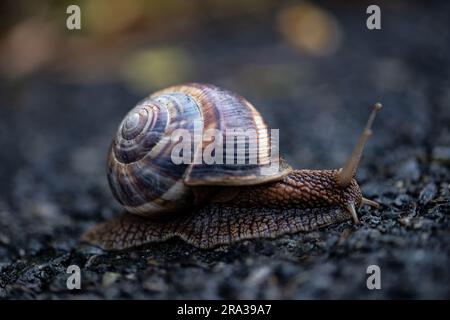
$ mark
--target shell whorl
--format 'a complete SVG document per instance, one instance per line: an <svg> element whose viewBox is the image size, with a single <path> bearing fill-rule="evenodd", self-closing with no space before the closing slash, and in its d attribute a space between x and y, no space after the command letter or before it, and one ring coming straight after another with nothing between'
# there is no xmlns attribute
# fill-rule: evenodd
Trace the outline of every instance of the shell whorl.
<svg viewBox="0 0 450 320"><path fill-rule="evenodd" d="M269 131L263 119L253 106L244 99L230 92L211 85L197 84L187 84L164 89L139 102L124 118L112 142L108 158L108 180L114 196L129 212L145 215L167 211L172 211L195 204L196 200L192 185L245 185L258 184L279 179L291 170L283 164L278 172L263 176L260 170L271 163L264 162L270 160L271 144ZM260 157L257 164L207 164L203 162L195 164L174 164L171 155L173 145L172 134L176 129L184 129L194 136L194 125L200 125L204 132L209 129L216 129L222 132L229 129L254 129L256 133L253 141L248 141L249 145L257 145ZM193 156L204 151L205 144L193 151Z"/></svg>
<svg viewBox="0 0 450 320"><path fill-rule="evenodd" d="M138 161L147 155L147 154L160 140L163 136L166 129L169 117L169 113L167 109L156 103L150 99L146 99L141 102L126 115L120 126L115 138L114 155L120 162L126 164Z"/></svg>

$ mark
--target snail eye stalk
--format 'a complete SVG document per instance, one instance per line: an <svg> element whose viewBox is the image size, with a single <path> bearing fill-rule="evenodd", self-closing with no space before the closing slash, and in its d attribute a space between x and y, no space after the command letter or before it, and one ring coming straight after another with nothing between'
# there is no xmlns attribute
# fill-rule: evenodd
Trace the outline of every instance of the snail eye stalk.
<svg viewBox="0 0 450 320"><path fill-rule="evenodd" d="M375 103L366 125L364 129L359 138L358 142L354 148L351 155L347 161L344 167L338 171L336 178L337 183L340 188L345 188L350 185L352 179L356 174L359 163L366 143L368 139L372 133L372 126L375 119L377 113L383 106L379 103Z"/></svg>

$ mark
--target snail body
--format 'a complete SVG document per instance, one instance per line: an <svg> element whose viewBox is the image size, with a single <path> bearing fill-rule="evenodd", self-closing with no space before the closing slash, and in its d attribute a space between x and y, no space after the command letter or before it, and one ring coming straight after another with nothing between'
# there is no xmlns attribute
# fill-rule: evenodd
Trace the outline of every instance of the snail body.
<svg viewBox="0 0 450 320"><path fill-rule="evenodd" d="M271 156L272 141L269 129L255 107L238 95L211 85L199 84L187 84L168 88L157 92L142 101L128 113L120 125L110 147L108 158L108 181L114 196L124 207L127 213L95 226L83 235L82 240L109 250L119 250L152 242L160 242L176 236L197 247L206 248L232 243L239 240L265 237L272 238L288 233L311 230L352 218L355 223L359 222L355 209L365 204L377 206L375 202L364 198L354 177L364 145L371 132L371 128L376 112L382 105L376 104L363 133L346 165L342 169L330 170L294 170L280 158ZM252 151L245 152L242 162L208 163L196 160L209 147L202 144L194 145L193 163L174 163L173 156L174 146L178 140L173 138L179 128L195 136L195 124L202 126L203 130L213 129L222 132L227 130L252 129L256 134L248 137L247 146L257 145L258 162L252 162ZM266 170L276 162L276 170Z"/></svg>

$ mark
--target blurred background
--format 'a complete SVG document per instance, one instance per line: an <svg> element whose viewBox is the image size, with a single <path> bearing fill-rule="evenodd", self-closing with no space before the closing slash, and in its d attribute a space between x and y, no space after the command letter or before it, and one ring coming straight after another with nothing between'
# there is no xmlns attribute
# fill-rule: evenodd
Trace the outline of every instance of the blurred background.
<svg viewBox="0 0 450 320"><path fill-rule="evenodd" d="M11 1L0 1L0 268L15 268L17 259L31 256L70 251L77 243L78 235L95 222L109 218L121 210L111 196L106 180L105 165L107 149L122 117L140 99L158 89L183 82L206 82L231 90L245 97L257 107L272 128L280 128L281 152L295 168L336 168L342 165L357 139L373 103L379 101L385 106L378 119L358 176L368 196L398 203L399 213L419 195L423 186L431 182L435 187L434 198L448 199L448 165L450 161L450 45L449 4L445 1L376 1L381 9L381 30L368 30L366 8L372 1L183 0ZM66 29L67 7L73 3L81 7L81 30ZM449 276L440 269L448 266L448 259L438 262L425 259L439 271L430 275L429 284ZM39 282L31 293L26 290L30 284L26 282L15 293L17 298L45 290L45 285ZM418 297L429 297L432 291L443 296L449 289L430 286L417 293ZM16 283L17 278L3 278L4 283Z"/></svg>

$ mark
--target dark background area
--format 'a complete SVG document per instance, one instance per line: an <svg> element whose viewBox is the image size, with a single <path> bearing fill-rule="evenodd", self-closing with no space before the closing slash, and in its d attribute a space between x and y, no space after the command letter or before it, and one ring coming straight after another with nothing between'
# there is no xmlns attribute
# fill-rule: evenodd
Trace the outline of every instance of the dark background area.
<svg viewBox="0 0 450 320"><path fill-rule="evenodd" d="M73 1L1 1L0 10L0 298L275 298L450 298L449 168L450 162L450 5L445 1L378 1L382 14L382 30L369 31L366 27L366 7L373 3L357 1L310 2L302 1L96 1L78 1L82 11L82 30L70 31L65 28L66 8ZM355 143L373 103L379 101L385 105L376 123L358 174L364 195L381 203L380 210L361 209L360 213L362 224L354 227L350 222L306 234L289 235L275 240L252 240L213 250L198 250L177 239L120 253L109 253L78 243L79 236L92 225L118 214L120 209L107 187L105 168L107 148L122 117L141 98L160 88L185 81L208 82L239 93L254 104L272 127L280 129L281 152L295 168L336 168L342 165ZM82 268L82 291L69 291L66 287L66 268L74 263ZM366 289L366 269L371 263L381 266L382 290Z"/></svg>

